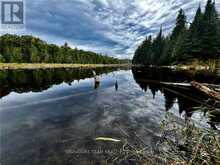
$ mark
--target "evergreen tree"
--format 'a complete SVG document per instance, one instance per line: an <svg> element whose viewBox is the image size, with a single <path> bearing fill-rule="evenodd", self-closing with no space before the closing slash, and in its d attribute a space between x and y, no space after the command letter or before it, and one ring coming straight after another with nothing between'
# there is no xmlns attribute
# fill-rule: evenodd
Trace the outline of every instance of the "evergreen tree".
<svg viewBox="0 0 220 165"><path fill-rule="evenodd" d="M176 43L172 51L172 60L176 63L178 63L182 61L183 62L187 60L188 58L189 60L189 56L185 54L185 48L184 44L186 40L187 32L187 30L183 31L182 32L175 41Z"/></svg>
<svg viewBox="0 0 220 165"><path fill-rule="evenodd" d="M202 50L202 34L204 29L203 18L203 14L201 10L201 6L198 7L200 8L198 8L194 19L191 25L184 44L184 48L185 50L184 55L188 58L192 57L195 58L199 58L201 54Z"/></svg>
<svg viewBox="0 0 220 165"><path fill-rule="evenodd" d="M170 52L172 53L171 58L172 56L172 61L179 61L179 57L183 54L180 53L183 53L182 49L183 44L183 40L185 40L186 32L187 32L186 23L186 17L184 12L181 8L179 11L179 13L176 20L176 25L171 35L171 45L173 46L169 48L171 49Z"/></svg>
<svg viewBox="0 0 220 165"><path fill-rule="evenodd" d="M178 15L176 19L176 25L173 31L172 32L171 36L171 40L176 40L183 31L186 31L186 17L184 12L183 9L180 9Z"/></svg>
<svg viewBox="0 0 220 165"><path fill-rule="evenodd" d="M160 31L154 41L153 44L154 58L152 59L154 64L160 64L160 60L163 52L164 46L164 38L162 34L162 27L161 25Z"/></svg>
<svg viewBox="0 0 220 165"><path fill-rule="evenodd" d="M219 57L219 46L220 48L219 41L218 19L218 15L215 7L215 3L210 0L208 0L205 10L204 17L204 28L202 38L202 54L204 59L214 58Z"/></svg>
<svg viewBox="0 0 220 165"><path fill-rule="evenodd" d="M136 51L132 62L137 64L154 65L167 65L181 63L187 63L193 60L197 59L206 61L211 59L218 60L220 59L220 20L218 17L218 13L215 7L215 2L208 0L205 8L205 12L203 14L200 5L197 10L193 21L188 30L186 22L186 17L183 10L181 8L176 19L176 24L171 34L165 38L162 34L162 29L150 45L148 44L147 39L140 45Z"/></svg>
<svg viewBox="0 0 220 165"><path fill-rule="evenodd" d="M137 49L134 56L133 61L133 63L137 64L141 64L148 65L151 63L153 57L152 54L152 37L150 36L148 37L146 37L146 38L143 42Z"/></svg>
<svg viewBox="0 0 220 165"><path fill-rule="evenodd" d="M162 54L160 60L160 65L168 65L172 63L171 51L170 53L171 49L172 45L171 45L172 43L169 37L168 37L164 39L164 46Z"/></svg>

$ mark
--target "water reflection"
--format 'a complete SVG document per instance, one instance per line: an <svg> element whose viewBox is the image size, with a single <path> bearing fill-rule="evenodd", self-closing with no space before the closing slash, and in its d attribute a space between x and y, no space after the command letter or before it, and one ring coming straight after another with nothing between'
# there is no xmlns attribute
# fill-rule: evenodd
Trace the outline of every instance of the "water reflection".
<svg viewBox="0 0 220 165"><path fill-rule="evenodd" d="M118 81L116 79L115 84L115 90L118 91Z"/></svg>
<svg viewBox="0 0 220 165"><path fill-rule="evenodd" d="M98 89L100 86L100 82L94 81L95 86L94 84L94 89Z"/></svg>
<svg viewBox="0 0 220 165"><path fill-rule="evenodd" d="M211 101L207 102L207 98L204 94L200 93L189 87L186 88L182 87L174 87L161 85L161 84L157 82L189 82L194 80L203 83L220 84L220 77L214 72L195 72L173 71L169 69L143 68L132 68L133 77L136 83L146 92L149 90L151 91L153 99L158 92L162 93L165 101L165 110L168 111L173 107L176 102L178 104L179 112L180 114L185 113L187 117L191 117L193 113L194 107L199 107L206 102L211 104ZM99 75L105 73L109 73L115 70L119 70L121 68L99 68L95 69L57 69L35 70L4 70L0 71L0 97L3 97L7 95L12 92L21 93L32 91L33 92L39 92L47 89L51 87L56 84L60 84L64 82L70 85L76 80L77 81L87 78L94 78L94 89L98 89L101 83L100 80L101 79ZM116 91L118 91L119 84L113 72L113 78L114 86Z"/></svg>
<svg viewBox="0 0 220 165"><path fill-rule="evenodd" d="M47 89L56 84L60 84L64 82L70 85L74 80L78 81L86 78L90 78L93 77L93 70L91 69L47 69L43 70L39 69L40 70L0 70L0 98L7 95L11 92L13 91L19 93L29 92L30 91L35 92L39 92ZM96 68L95 71L97 74L97 76L104 73L109 73L113 71L120 69L118 68ZM95 79L95 84L94 89L98 88L100 84Z"/></svg>
<svg viewBox="0 0 220 165"><path fill-rule="evenodd" d="M137 68L132 68L132 72L135 80L144 91L150 90L154 99L157 92L164 94L165 104L165 110L168 111L173 107L176 102L179 108L179 114L185 114L186 118L191 118L196 107L200 107L204 105L204 104L209 105L213 105L213 100L207 100L207 96L191 87L186 87L163 85L159 82L174 82L172 83L181 82L186 82L195 81L203 83L220 84L220 77L216 76L216 74L207 72L201 74L201 72L195 72L193 73L181 71L173 71L169 69L165 69L147 68L143 69ZM220 107L220 105L215 104L215 106ZM213 123L210 124L213 125Z"/></svg>
<svg viewBox="0 0 220 165"><path fill-rule="evenodd" d="M160 137L160 123L163 119L167 111L186 113L189 118L193 115L192 107L201 105L201 103L191 99L205 99L204 95L197 93L192 93L190 89L172 88L165 87L157 84L155 80L170 82L181 82L195 80L200 82L213 83L220 83L219 78L212 74L199 74L180 72L173 72L169 70L162 70L133 68L132 70L122 70L111 73L114 69L108 68L101 68L94 71L99 75L103 73L109 73L102 76L100 85L97 90L94 90L95 80L91 69L64 69L38 70L0 71L0 88L1 92L0 107L0 128L2 131L0 136L2 144L0 154L4 158L1 163L5 165L40 165L83 164L83 162L97 164L109 158L105 153L97 154L93 152L85 153L79 153L95 150L110 149L120 149L122 144L103 143L94 141L95 137L110 137L123 140L125 139L132 143L136 143L136 139L141 139L148 146L155 147ZM178 125L184 122L177 113L175 117ZM80 82L73 83L75 80Z"/></svg>

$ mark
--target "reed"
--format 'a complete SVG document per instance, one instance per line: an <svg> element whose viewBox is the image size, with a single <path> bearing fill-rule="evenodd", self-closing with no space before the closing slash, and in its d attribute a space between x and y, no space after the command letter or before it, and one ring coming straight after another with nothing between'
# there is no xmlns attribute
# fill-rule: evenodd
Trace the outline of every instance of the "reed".
<svg viewBox="0 0 220 165"><path fill-rule="evenodd" d="M124 145L118 153L114 153L114 155L111 155L109 160L111 164L132 164L156 165L160 164L169 165L207 165L220 164L220 134L218 131L211 129L198 128L191 120L187 120L184 125L177 125L172 114L167 112L166 118L161 122L161 136L160 140L157 144L156 149L152 149L151 147L142 145L145 144L139 139L129 143L125 138Z"/></svg>

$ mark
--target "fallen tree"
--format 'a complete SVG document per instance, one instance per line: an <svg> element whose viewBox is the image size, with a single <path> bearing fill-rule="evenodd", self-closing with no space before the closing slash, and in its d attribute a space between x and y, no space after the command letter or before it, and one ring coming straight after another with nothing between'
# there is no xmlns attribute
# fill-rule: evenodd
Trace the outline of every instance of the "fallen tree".
<svg viewBox="0 0 220 165"><path fill-rule="evenodd" d="M163 85L171 86L182 87L190 87L193 85L190 83L180 83L172 82L168 82L153 80L137 79L139 81L145 83L149 83ZM212 88L214 91L219 92L220 92L220 85L213 84L203 83L198 83L201 84L203 86L207 86L208 88ZM194 82L196 81L191 81Z"/></svg>
<svg viewBox="0 0 220 165"><path fill-rule="evenodd" d="M189 84L191 84L191 86L200 91L204 93L210 97L214 98L220 101L220 92L218 92L200 83L193 81Z"/></svg>
<svg viewBox="0 0 220 165"><path fill-rule="evenodd" d="M137 81L144 83L152 84L156 84L161 86L162 87L167 89L165 90L171 90L168 88L172 87L186 91L190 91L189 92L193 89L192 88L214 99L219 102L220 102L220 85L212 84L203 83L199 83L195 81L193 81L189 83L183 83L169 82L165 82L154 80L137 79ZM173 90L171 91L176 93L175 90ZM182 95L181 93L178 94Z"/></svg>

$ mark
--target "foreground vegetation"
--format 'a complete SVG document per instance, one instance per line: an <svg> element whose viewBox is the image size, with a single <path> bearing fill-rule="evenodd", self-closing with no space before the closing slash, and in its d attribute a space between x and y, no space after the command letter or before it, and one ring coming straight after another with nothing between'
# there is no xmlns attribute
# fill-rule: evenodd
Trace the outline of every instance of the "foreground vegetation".
<svg viewBox="0 0 220 165"><path fill-rule="evenodd" d="M164 160L170 164L185 164L189 165L198 164L220 164L220 136L219 132L211 129L198 128L194 123L190 121L186 121L185 126L181 127L176 126L175 121L168 121L164 120L162 124L163 135L159 146L161 146L160 151L160 157Z"/></svg>
<svg viewBox="0 0 220 165"><path fill-rule="evenodd" d="M130 60L122 60L107 56L105 56L89 51L80 50L76 48L74 49L70 48L66 42L63 46L58 46L53 44L49 44L42 40L38 38L31 36L22 36L6 34L0 37L0 62L11 63L60 63L83 64L113 64L128 63Z"/></svg>
<svg viewBox="0 0 220 165"><path fill-rule="evenodd" d="M220 20L218 17L218 13L215 7L215 2L208 0L204 13L202 11L201 7L198 8L194 19L190 25L187 21L186 15L181 8L176 20L176 24L171 34L166 37L163 36L162 26L159 33L155 39L152 38L152 36L146 37L145 41L140 45L136 51L132 61L134 64L155 65L170 65L182 63L188 64L189 63L195 63L195 61L211 61L215 63L215 59L220 59Z"/></svg>
<svg viewBox="0 0 220 165"><path fill-rule="evenodd" d="M112 155L111 164L147 164L156 165L160 164L175 165L200 165L198 164L209 165L220 164L220 134L218 131L209 129L199 128L191 121L187 120L184 125L178 127L175 117L169 112L161 123L161 135L160 140L157 144L156 149L150 149L150 147L143 145L143 141L137 135L137 141L128 143L126 139L123 146L120 151Z"/></svg>

